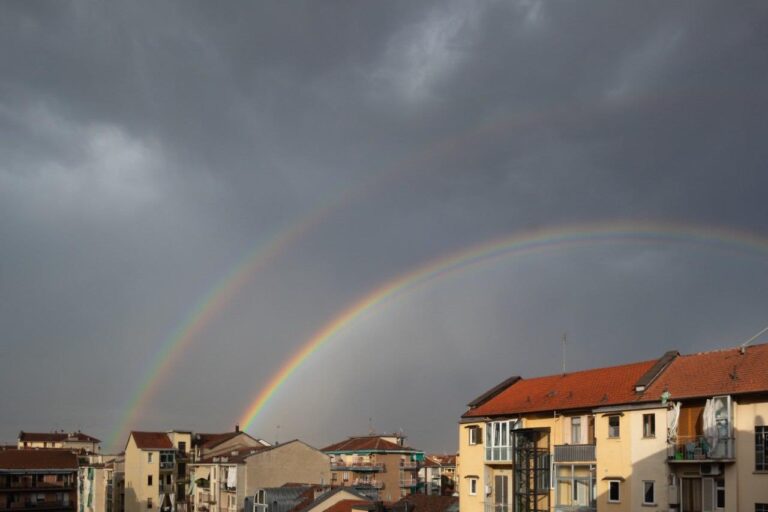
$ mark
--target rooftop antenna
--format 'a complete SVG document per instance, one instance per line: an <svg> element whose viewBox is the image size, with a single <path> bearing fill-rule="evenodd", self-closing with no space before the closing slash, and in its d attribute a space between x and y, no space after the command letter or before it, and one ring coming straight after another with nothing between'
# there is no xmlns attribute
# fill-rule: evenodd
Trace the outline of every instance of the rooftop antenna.
<svg viewBox="0 0 768 512"><path fill-rule="evenodd" d="M761 330L750 338L741 344L739 348L741 354L744 354L746 347L753 341L759 337L768 330L768 326L767 326Z"/></svg>
<svg viewBox="0 0 768 512"><path fill-rule="evenodd" d="M567 332L564 332L562 336L562 373L565 374L566 372L566 350Z"/></svg>

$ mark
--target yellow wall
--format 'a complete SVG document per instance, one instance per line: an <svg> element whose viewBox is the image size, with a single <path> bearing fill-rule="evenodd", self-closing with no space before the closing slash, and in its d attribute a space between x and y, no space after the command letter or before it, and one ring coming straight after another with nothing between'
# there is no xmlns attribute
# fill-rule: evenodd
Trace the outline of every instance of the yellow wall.
<svg viewBox="0 0 768 512"><path fill-rule="evenodd" d="M768 503L768 473L758 473L755 469L755 426L768 426L768 402L764 401L760 402L743 400L734 407L734 434L736 438L735 449L736 467L726 469L726 509L741 512L754 512L756 503ZM731 474L735 474L738 479L730 478Z"/></svg>
<svg viewBox="0 0 768 512"><path fill-rule="evenodd" d="M149 451L139 449L131 436L125 450L125 512L132 512L147 511L147 498L152 498L153 509L158 509L160 505L159 495L160 475L159 464L160 454L157 450ZM152 486L148 486L147 481L150 474L154 477ZM148 462L148 455L151 451L152 455L152 463Z"/></svg>

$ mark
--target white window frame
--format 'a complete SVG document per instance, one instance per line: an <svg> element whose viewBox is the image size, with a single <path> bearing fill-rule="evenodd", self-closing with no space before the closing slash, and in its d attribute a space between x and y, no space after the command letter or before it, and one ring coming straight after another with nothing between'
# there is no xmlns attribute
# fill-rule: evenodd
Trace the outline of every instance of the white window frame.
<svg viewBox="0 0 768 512"><path fill-rule="evenodd" d="M642 505L656 505L656 498L655 481L649 480L643 480L643 484ZM646 501L647 484L650 484L652 493L652 501Z"/></svg>
<svg viewBox="0 0 768 512"><path fill-rule="evenodd" d="M610 415L607 417L608 425L608 439L619 439L621 436L621 415ZM612 431L611 420L615 418L619 424L616 427L616 435L612 435Z"/></svg>
<svg viewBox="0 0 768 512"><path fill-rule="evenodd" d="M570 428L571 444L581 444L582 434L582 420L581 416L575 416L570 418ZM573 436L576 432L579 436Z"/></svg>
<svg viewBox="0 0 768 512"><path fill-rule="evenodd" d="M469 495L472 496L476 496L477 494L477 490L478 478L470 478L468 479L469 487Z"/></svg>
<svg viewBox="0 0 768 512"><path fill-rule="evenodd" d="M642 415L642 433L644 439L652 439L656 437L656 413L646 413ZM647 417L651 419L650 423L654 430L650 433L646 431L646 421Z"/></svg>
<svg viewBox="0 0 768 512"><path fill-rule="evenodd" d="M621 480L607 480L608 485L607 502L610 503L621 503L621 486L620 488ZM615 482L618 495L618 499L611 499L611 487Z"/></svg>
<svg viewBox="0 0 768 512"><path fill-rule="evenodd" d="M476 445L481 444L480 433L480 426L471 426L467 428L468 432L468 445L472 446Z"/></svg>

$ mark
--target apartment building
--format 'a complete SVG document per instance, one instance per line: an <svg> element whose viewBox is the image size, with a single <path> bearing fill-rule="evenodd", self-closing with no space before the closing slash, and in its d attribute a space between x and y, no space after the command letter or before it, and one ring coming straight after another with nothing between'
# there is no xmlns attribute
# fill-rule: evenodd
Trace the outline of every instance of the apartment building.
<svg viewBox="0 0 768 512"><path fill-rule="evenodd" d="M435 495L452 496L456 490L456 455L442 455L433 454L426 455L424 465L424 476L426 488L426 494Z"/></svg>
<svg viewBox="0 0 768 512"><path fill-rule="evenodd" d="M156 432L147 432L131 431L125 449L124 496L125 512L137 512L158 509L162 512L168 512L186 509L186 502L188 477L186 467L192 442L192 433L184 431Z"/></svg>
<svg viewBox="0 0 768 512"><path fill-rule="evenodd" d="M424 465L425 453L404 445L405 438L400 435L370 435L352 437L324 448L323 452L331 456L331 485L350 486L360 490L373 489L377 490L380 498L386 501L395 501L410 494L425 493L425 480L420 474Z"/></svg>
<svg viewBox="0 0 768 512"><path fill-rule="evenodd" d="M461 476L459 484L460 507L463 512L574 511L609 511L672 510L682 512L768 512L768 344L755 346L684 355L670 351L657 360L528 379L513 376L469 403L459 425Z"/></svg>
<svg viewBox="0 0 768 512"><path fill-rule="evenodd" d="M86 465L81 465L78 470L78 500L80 512L124 512L124 460L122 455L106 455L99 457L100 461L95 461Z"/></svg>
<svg viewBox="0 0 768 512"><path fill-rule="evenodd" d="M299 440L294 440L275 446L253 446L236 448L226 452L218 452L194 462L191 466L191 475L193 486L194 509L199 512L237 512L243 510L246 497L257 495L257 489L277 487L290 483L326 485L330 479L330 468L329 457L319 450Z"/></svg>
<svg viewBox="0 0 768 512"><path fill-rule="evenodd" d="M79 431L73 432L67 432L61 431L46 433L37 433L20 431L17 441L17 446L19 449L42 448L54 448L67 449L86 454L98 454L100 451L100 440Z"/></svg>
<svg viewBox="0 0 768 512"><path fill-rule="evenodd" d="M0 450L0 511L28 512L40 510L74 512L77 504L76 488L78 465L77 457L72 451L57 449L37 449L33 450Z"/></svg>

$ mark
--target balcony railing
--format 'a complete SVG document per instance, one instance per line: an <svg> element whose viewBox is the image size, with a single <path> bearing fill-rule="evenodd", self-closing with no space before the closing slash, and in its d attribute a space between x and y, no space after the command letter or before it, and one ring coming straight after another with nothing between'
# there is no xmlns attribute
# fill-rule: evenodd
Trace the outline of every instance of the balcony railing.
<svg viewBox="0 0 768 512"><path fill-rule="evenodd" d="M384 483L380 481L374 480L362 480L358 479L353 481L352 484L355 487L366 487L378 489L384 489Z"/></svg>
<svg viewBox="0 0 768 512"><path fill-rule="evenodd" d="M169 470L173 469L174 465L174 461L162 461L158 463L161 470Z"/></svg>
<svg viewBox="0 0 768 512"><path fill-rule="evenodd" d="M484 502L484 512L513 512L513 505L510 503L502 503Z"/></svg>
<svg viewBox="0 0 768 512"><path fill-rule="evenodd" d="M575 444L571 445L555 445L554 449L554 462L592 462L596 461L595 448L595 444Z"/></svg>
<svg viewBox="0 0 768 512"><path fill-rule="evenodd" d="M60 491L71 490L76 487L75 483L67 483L25 482L13 482L9 484L5 483L0 483L0 492L21 492Z"/></svg>
<svg viewBox="0 0 768 512"><path fill-rule="evenodd" d="M722 438L718 440L717 444L713 449L705 437L700 435L689 435L687 436L678 436L676 440L668 444L668 458L670 462L677 461L696 461L719 460L730 460L734 458L734 438Z"/></svg>
<svg viewBox="0 0 768 512"><path fill-rule="evenodd" d="M415 461L401 461L399 466L401 469L408 470L417 470L422 468L423 464L419 462Z"/></svg>
<svg viewBox="0 0 768 512"><path fill-rule="evenodd" d="M424 483L419 479L405 479L400 481L400 487L416 487Z"/></svg>
<svg viewBox="0 0 768 512"><path fill-rule="evenodd" d="M7 511L19 512L26 511L49 510L74 510L74 503L70 502L66 503L57 501L58 502L42 502L38 503L32 502L19 502L0 505L0 511L6 512Z"/></svg>
<svg viewBox="0 0 768 512"><path fill-rule="evenodd" d="M379 472L385 469L384 463L363 462L355 462L335 461L331 463L331 470L342 471L356 471Z"/></svg>

